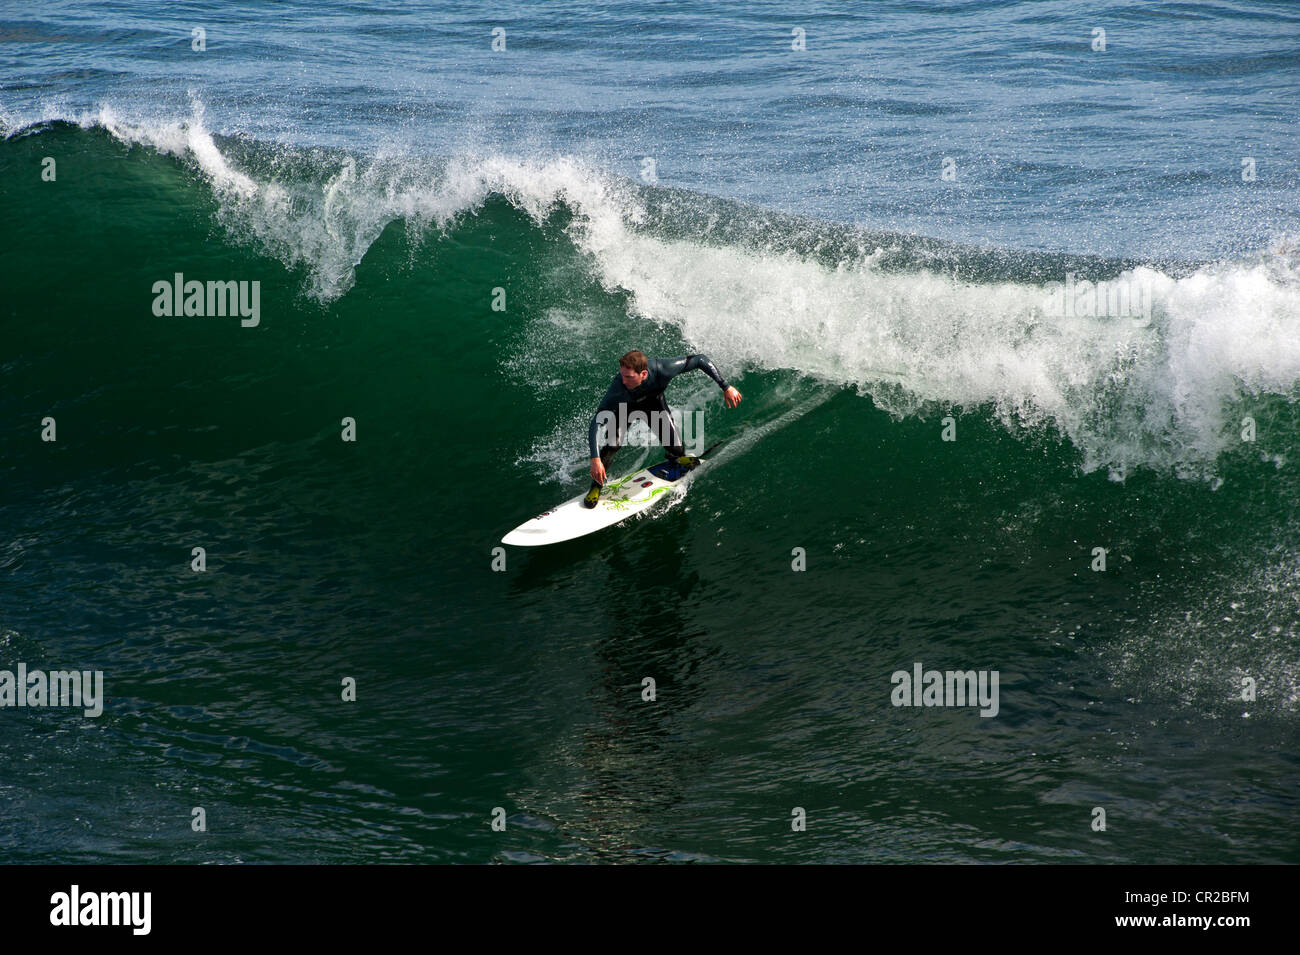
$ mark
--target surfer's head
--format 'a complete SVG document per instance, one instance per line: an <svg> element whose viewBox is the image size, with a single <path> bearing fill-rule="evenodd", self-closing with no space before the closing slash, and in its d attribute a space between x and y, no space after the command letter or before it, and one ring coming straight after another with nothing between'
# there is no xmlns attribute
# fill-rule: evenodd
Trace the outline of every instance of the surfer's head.
<svg viewBox="0 0 1300 955"><path fill-rule="evenodd" d="M628 352L620 358L620 373L624 386L630 390L640 386L646 379L648 372L648 361L644 353L638 350Z"/></svg>

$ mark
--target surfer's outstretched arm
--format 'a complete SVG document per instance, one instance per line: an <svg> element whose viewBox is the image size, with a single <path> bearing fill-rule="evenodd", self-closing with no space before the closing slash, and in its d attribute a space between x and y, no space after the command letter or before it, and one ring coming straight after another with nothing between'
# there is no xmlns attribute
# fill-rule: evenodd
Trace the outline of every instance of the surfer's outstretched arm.
<svg viewBox="0 0 1300 955"><path fill-rule="evenodd" d="M694 370L702 370L710 377L725 391L728 386L716 367L707 355L699 354L691 354L681 357L652 360L657 364L657 372L665 378L669 379L683 372Z"/></svg>
<svg viewBox="0 0 1300 955"><path fill-rule="evenodd" d="M666 380L686 371L695 370L702 370L717 383L724 393L724 401L729 408L733 408L740 403L742 397L740 392L727 384L716 367L708 356L703 354L692 354L681 357L666 359L655 359L657 370Z"/></svg>

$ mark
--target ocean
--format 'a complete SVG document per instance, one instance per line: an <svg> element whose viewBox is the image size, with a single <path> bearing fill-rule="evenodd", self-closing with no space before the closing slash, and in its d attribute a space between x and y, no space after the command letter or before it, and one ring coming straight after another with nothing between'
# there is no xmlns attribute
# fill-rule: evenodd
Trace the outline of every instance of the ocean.
<svg viewBox="0 0 1300 955"><path fill-rule="evenodd" d="M580 3L68 3L10 5L0 26L0 858L9 863L1300 863L1300 803L1300 8L1284 1L1138 2ZM719 447L683 494L617 527L548 548L503 547L509 529L588 488L587 427L626 350L662 357L706 353L745 397L733 410L704 374L680 375L666 399ZM101 712L32 694L31 671L102 674ZM661 455L635 430L616 472Z"/></svg>

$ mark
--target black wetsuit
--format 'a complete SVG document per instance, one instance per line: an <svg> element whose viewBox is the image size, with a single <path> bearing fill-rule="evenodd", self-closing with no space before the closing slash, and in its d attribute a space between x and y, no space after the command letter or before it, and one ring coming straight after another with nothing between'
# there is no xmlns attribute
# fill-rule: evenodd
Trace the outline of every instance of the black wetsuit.
<svg viewBox="0 0 1300 955"><path fill-rule="evenodd" d="M629 390L622 383L621 375L616 375L589 426L589 451L592 458L597 457L597 435L601 412L607 412L614 417L613 426L607 429L606 442L600 449L599 456L607 469L610 461L621 445L625 435L616 431L620 405L627 406L623 416L626 421L635 412L646 414L646 421L654 434L652 412L659 412L663 431L656 435L670 457L684 456L685 451L676 424L672 420L663 392L673 377L683 372L698 369L709 375L725 392L728 386L707 355L695 354L676 358L648 359L648 373L644 382L635 389Z"/></svg>

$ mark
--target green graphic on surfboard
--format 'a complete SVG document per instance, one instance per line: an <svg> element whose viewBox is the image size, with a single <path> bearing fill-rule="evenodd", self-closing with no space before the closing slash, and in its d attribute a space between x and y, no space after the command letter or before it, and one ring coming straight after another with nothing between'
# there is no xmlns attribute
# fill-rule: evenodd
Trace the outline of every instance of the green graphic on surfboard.
<svg viewBox="0 0 1300 955"><path fill-rule="evenodd" d="M537 546L565 541L586 535L620 522L630 516L650 507L703 463L703 459L719 445L715 444L699 456L701 464L689 465L666 461L606 483L602 488L595 507L582 507L583 495L579 495L520 525L502 538L503 543L519 546Z"/></svg>

